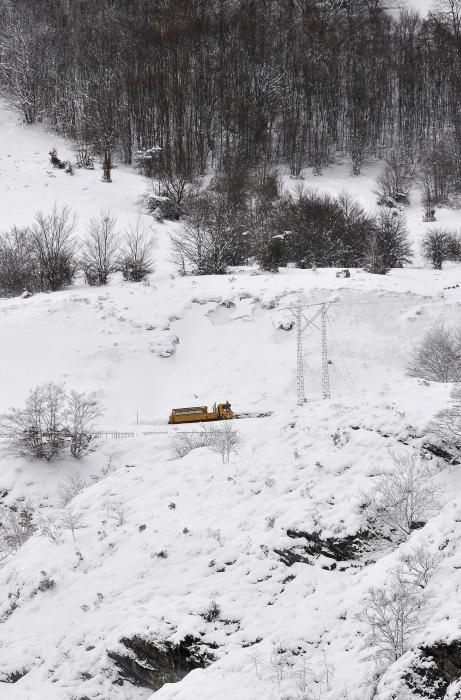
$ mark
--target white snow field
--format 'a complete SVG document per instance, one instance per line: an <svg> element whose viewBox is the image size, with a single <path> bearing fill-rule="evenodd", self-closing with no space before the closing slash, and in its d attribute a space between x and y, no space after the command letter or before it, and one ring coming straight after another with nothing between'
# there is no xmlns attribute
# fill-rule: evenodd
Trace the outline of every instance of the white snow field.
<svg viewBox="0 0 461 700"><path fill-rule="evenodd" d="M419 697L401 681L412 652L390 666L376 688L377 663L358 615L369 587L384 585L400 557L422 544L441 559L426 589L428 597L413 646L459 639L461 612L461 468L434 457L422 447L428 440L426 426L437 411L447 406L451 386L407 378L406 367L411 350L435 320L459 324L461 313L461 266L454 264L435 272L416 255L414 265L379 277L352 269L350 279L337 279L334 270L282 270L277 276L241 268L219 277L179 277L169 261L169 237L177 224L158 224L146 216L157 238L156 269L147 285L112 280L108 287L90 288L81 283L63 292L0 300L0 412L22 404L29 390L42 382L63 382L70 389L96 391L104 408L99 429L134 432L134 437L101 440L95 452L78 462L69 458L50 463L28 461L11 454L8 440L0 441L0 495L4 505L21 501L33 508L37 520L59 519L63 486L78 477L86 484L67 507L79 514L81 527L73 534L65 529L58 543L36 533L17 552L0 562L0 700L307 700L406 700ZM23 128L11 110L0 108L1 229L31 221L35 211L68 204L78 215L81 235L89 218L109 209L122 228L135 219L146 183L131 168L116 168L111 185L100 182L100 171L77 171L73 177L49 167L48 151L56 145L60 157L71 156L70 145L40 127ZM324 554L306 553L304 532L340 541L368 530L364 502L380 471L391 469L394 454L425 459L433 472L434 516L402 545L365 538L359 556L338 561ZM121 640L140 636L158 644L183 641L189 635L200 641L214 661L156 692L123 679L110 653L130 654ZM228 464L206 447L178 459L173 448L176 428L166 425L170 408L229 400L237 413L272 414L235 421L241 445ZM296 331L280 329L300 294L308 304L331 301L328 332L332 400L322 400L319 330L315 327L304 337L306 405L296 406ZM374 182L380 164L366 165L362 177L350 178L347 164L339 164L318 178L306 172L306 184L335 194L345 189L371 210L375 205ZM415 190L407 216L415 248L428 225L422 223L419 196ZM461 212L440 210L437 223L458 227ZM457 698L460 690L453 682L446 697Z"/></svg>

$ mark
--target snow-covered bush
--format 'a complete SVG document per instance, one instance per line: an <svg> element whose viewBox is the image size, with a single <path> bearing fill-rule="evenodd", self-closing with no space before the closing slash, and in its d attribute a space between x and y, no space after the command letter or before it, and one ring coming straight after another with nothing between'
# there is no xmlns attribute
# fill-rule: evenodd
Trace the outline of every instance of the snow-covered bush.
<svg viewBox="0 0 461 700"><path fill-rule="evenodd" d="M55 291L71 284L75 275L77 268L75 249L74 235L76 224L76 218L72 213L69 207L64 206L61 210L55 205L48 215L40 211L36 214L35 219L31 227L31 233L35 257L38 265L40 280L40 288L44 290Z"/></svg>
<svg viewBox="0 0 461 700"><path fill-rule="evenodd" d="M49 153L50 158L50 162L54 168L61 169L65 169L66 165L65 161L63 161L58 157L57 150L56 148L52 148Z"/></svg>
<svg viewBox="0 0 461 700"><path fill-rule="evenodd" d="M461 254L461 242L458 235L454 232L448 231L441 228L434 228L427 231L423 238L421 248L424 256L432 265L434 269L442 269L443 262L451 260L456 260L460 258Z"/></svg>
<svg viewBox="0 0 461 700"><path fill-rule="evenodd" d="M245 237L245 222L242 210L238 207L231 206L222 192L205 191L189 203L188 214L181 229L172 238L173 258L179 272L197 274L222 274L226 272L229 265L242 262L241 256Z"/></svg>
<svg viewBox="0 0 461 700"><path fill-rule="evenodd" d="M403 151L394 151L390 153L383 171L377 176L377 182L378 204L383 204L390 199L398 203L408 204L410 191L414 181L415 173L415 167L410 154Z"/></svg>
<svg viewBox="0 0 461 700"><path fill-rule="evenodd" d="M411 246L409 242L407 229L404 215L396 210L385 207L381 207L376 220L376 227L369 238L365 258L365 269L369 272L377 274L386 274L391 268L399 268L411 261Z"/></svg>
<svg viewBox="0 0 461 700"><path fill-rule="evenodd" d="M56 291L72 283L77 267L73 234L75 230L76 220L67 206L60 210L55 206L49 215L38 212L31 227L13 227L0 238L0 295L9 295L20 294L25 288L29 291Z"/></svg>
<svg viewBox="0 0 461 700"><path fill-rule="evenodd" d="M201 431L176 435L173 445L174 452L178 458L182 458L196 448L207 447L221 455L223 463L229 463L231 453L237 452L240 442L240 436L230 422L225 422L224 425L206 425L202 427Z"/></svg>
<svg viewBox="0 0 461 700"><path fill-rule="evenodd" d="M16 551L33 535L37 528L34 518L34 513L32 507L19 503L9 506L1 506L0 513L0 556Z"/></svg>
<svg viewBox="0 0 461 700"><path fill-rule="evenodd" d="M35 595L39 592L44 592L53 588L56 586L55 580L48 575L43 569L40 573L41 573L41 578L37 587L34 592Z"/></svg>
<svg viewBox="0 0 461 700"><path fill-rule="evenodd" d="M83 243L83 251L81 261L81 265L84 272L87 283L91 285L105 285L108 281L109 275L118 269L119 239L118 233L116 229L117 223L115 217L111 216L109 212L101 212L98 217L90 220L87 237Z"/></svg>
<svg viewBox="0 0 461 700"><path fill-rule="evenodd" d="M119 501L109 501L104 502L105 516L106 520L110 520L114 523L117 528L125 524L126 520L127 510L126 506L123 502Z"/></svg>
<svg viewBox="0 0 461 700"><path fill-rule="evenodd" d="M393 468L389 471L384 471L378 475L373 488L365 497L369 519L381 530L386 530L396 534L398 539L405 539L413 529L420 527L435 513L438 507L437 491L433 483L433 475L428 465L413 455L406 455L392 454Z"/></svg>
<svg viewBox="0 0 461 700"><path fill-rule="evenodd" d="M123 238L119 266L125 280L135 282L139 282L145 279L153 270L153 264L152 255L154 247L154 241L150 232L143 222L140 213L135 223L126 230Z"/></svg>
<svg viewBox="0 0 461 700"><path fill-rule="evenodd" d="M20 295L26 289L31 292L40 290L40 278L37 267L35 251L29 227L18 227L14 226L0 237L0 296Z"/></svg>
<svg viewBox="0 0 461 700"><path fill-rule="evenodd" d="M461 331L445 327L444 323L436 323L428 331L413 352L408 365L408 372L410 376L437 382L456 382L461 381Z"/></svg>
<svg viewBox="0 0 461 700"><path fill-rule="evenodd" d="M367 242L376 228L376 223L373 217L366 214L357 202L344 193L337 198L300 187L292 194L285 194L277 204L273 214L272 233L284 237L284 259L302 268L309 268L315 265L324 267L333 266L345 267L361 265L366 250Z"/></svg>
<svg viewBox="0 0 461 700"><path fill-rule="evenodd" d="M208 606L201 615L205 621L209 622L213 622L218 619L221 613L221 608L215 600L211 600Z"/></svg>
<svg viewBox="0 0 461 700"><path fill-rule="evenodd" d="M68 477L68 478L65 482L58 484L60 501L62 506L67 506L73 499L76 496L84 490L87 486L87 482L78 474L75 474Z"/></svg>
<svg viewBox="0 0 461 700"><path fill-rule="evenodd" d="M209 437L207 431L203 430L199 432L178 434L174 439L173 444L173 449L177 458L181 458L185 456L195 449L208 446L208 441Z"/></svg>
<svg viewBox="0 0 461 700"><path fill-rule="evenodd" d="M0 416L0 424L4 432L8 433L12 440L10 444L15 451L25 457L51 460L57 457L69 446L72 455L78 459L90 450L94 436L92 422L100 413L99 404L94 395L75 392L66 393L62 386L50 382L37 387L29 393L24 408L13 408L7 413Z"/></svg>

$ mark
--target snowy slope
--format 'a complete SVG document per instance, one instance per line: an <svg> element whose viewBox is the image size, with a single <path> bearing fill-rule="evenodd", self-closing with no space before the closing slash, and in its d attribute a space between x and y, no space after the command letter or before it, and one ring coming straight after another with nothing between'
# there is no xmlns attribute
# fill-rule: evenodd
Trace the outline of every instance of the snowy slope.
<svg viewBox="0 0 461 700"><path fill-rule="evenodd" d="M45 381L64 381L69 388L97 391L105 411L99 428L136 432L135 438L102 440L97 451L78 464L68 460L42 465L11 456L6 441L0 443L1 463L0 490L5 504L24 499L40 518L58 518L63 484L78 473L86 485L69 506L81 515L81 528L73 535L65 529L58 544L36 533L14 556L0 563L0 681L13 673L28 672L14 683L0 682L0 697L25 700L148 699L153 691L126 683L117 685L118 671L107 652L124 652L120 639L137 635L179 641L189 634L202 640L216 659L208 668L195 670L179 683L167 684L153 696L158 700L282 700L307 698L357 700L371 698L375 665L364 646L364 626L355 618L368 587L382 584L403 551L423 542L444 555L429 585L431 596L418 643L454 638L459 631L459 469L432 458L434 485L441 493L438 513L400 548L371 541L357 560L337 563L322 555L288 566L281 553L304 543L286 535L292 529L341 540L367 528L363 499L379 470L391 468L391 453L419 455L428 421L448 402L449 387L406 378L405 369L410 350L436 318L459 322L461 297L459 265L435 272L416 259L415 265L380 278L354 269L350 279L337 279L334 270L284 270L277 276L241 269L221 277L180 278L169 263L168 239L176 224L155 224L157 266L148 286L114 281L99 290L80 284L60 293L0 301L0 411L22 403L29 389ZM48 168L48 152L54 144L63 158L70 146L38 128L22 129L10 111L0 110L2 226L30 222L36 210L67 204L79 214L81 234L89 217L109 208L123 227L136 217L145 182L129 169L117 168L112 185L101 184L99 171L77 172L73 178ZM174 431L165 422L174 405L205 404L228 399L237 412L272 412L272 416L235 422L242 444L228 465L205 447L177 460L173 451ZM328 332L332 401L321 400L319 331L314 327L305 337L307 405L296 408L295 331L278 328L300 295L309 303L331 300ZM345 164L317 178L306 172L306 183L333 194L346 189L371 210L377 165L370 165L360 178L350 178ZM416 191L407 217L416 249L425 228ZM380 689L380 700L407 698L394 666ZM461 214L448 210L438 213L439 221L457 227ZM221 611L208 623L204 614L214 600ZM40 591L43 578L55 581L54 587Z"/></svg>

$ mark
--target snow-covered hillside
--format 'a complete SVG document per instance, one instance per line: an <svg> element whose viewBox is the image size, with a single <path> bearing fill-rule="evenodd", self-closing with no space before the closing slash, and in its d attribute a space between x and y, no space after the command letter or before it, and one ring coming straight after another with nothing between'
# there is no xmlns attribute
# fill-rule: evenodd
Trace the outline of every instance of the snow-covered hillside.
<svg viewBox="0 0 461 700"><path fill-rule="evenodd" d="M352 269L350 279L336 278L336 270L283 270L275 276L252 269L236 269L222 277L179 277L169 259L169 239L177 224L158 224L146 216L157 238L156 270L147 285L112 280L108 287L92 288L80 283L68 290L24 299L0 299L0 412L22 404L29 389L43 382L64 382L68 388L97 392L104 409L99 429L134 432L134 437L101 440L97 450L81 461L29 462L10 454L8 440L0 442L2 504L22 502L32 508L37 522L58 523L63 493L79 480L76 497L67 505L80 519L75 533L65 528L54 539L37 533L0 566L0 698L24 700L146 700L357 700L418 698L401 679L414 659L403 657L375 687L376 661L371 657L364 624L357 617L369 588L384 584L402 556L421 545L440 555L428 586L422 626L414 634L414 648L459 639L461 564L460 468L428 452L426 425L447 404L450 387L406 377L406 364L413 347L436 319L459 323L461 306L460 265L436 271L422 264L417 247L425 230L417 191L407 214L416 254L414 266L379 276ZM21 128L14 113L0 109L0 172L2 228L31 222L35 211L68 204L78 215L81 234L88 220L102 210L110 210L123 228L136 218L145 183L132 169L116 168L112 184L101 183L99 171L77 171L73 178L49 166L48 151L55 145L62 156L71 156L70 145L39 128ZM435 495L433 517L399 546L371 536L364 502L380 471L390 470L396 455L427 460ZM209 448L199 448L179 460L174 451L175 429L166 425L170 408L229 400L237 413L271 414L234 421L241 447L227 465ZM328 334L332 400L322 400L319 330L315 327L304 338L306 406L296 407L296 342L289 309L301 296L307 304L330 301ZM346 189L368 209L375 207L374 181L380 164L367 165L362 176L350 178L346 164L339 164L318 178L306 173L306 184L334 194ZM152 696L154 681L148 650L186 641L199 652L171 662L180 682L167 683ZM457 211L440 210L438 220L455 228L461 220ZM456 682L442 698L458 698Z"/></svg>

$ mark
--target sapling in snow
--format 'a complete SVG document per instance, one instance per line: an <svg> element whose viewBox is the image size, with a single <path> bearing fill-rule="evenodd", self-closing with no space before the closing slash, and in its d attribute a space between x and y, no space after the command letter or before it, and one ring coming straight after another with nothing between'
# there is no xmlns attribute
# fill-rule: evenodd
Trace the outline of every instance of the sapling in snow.
<svg viewBox="0 0 461 700"><path fill-rule="evenodd" d="M120 237L117 231L117 223L115 218L108 212L101 212L97 218L90 219L87 236L83 243L83 251L81 261L86 280L91 285L103 285L107 284L110 274L114 272L118 269L118 257L119 253Z"/></svg>
<svg viewBox="0 0 461 700"><path fill-rule="evenodd" d="M74 542L76 545L76 532L77 530L85 528L86 526L84 522L82 513L71 508L66 508L61 516L61 520L60 522L63 528L70 530Z"/></svg>
<svg viewBox="0 0 461 700"><path fill-rule="evenodd" d="M384 471L379 474L372 490L365 497L368 513L372 521L382 528L387 528L396 533L398 538L406 538L412 530L422 525L437 511L438 505L437 490L433 483L433 474L428 464L413 455L407 455L391 454L393 465L389 471Z"/></svg>
<svg viewBox="0 0 461 700"><path fill-rule="evenodd" d="M439 438L447 443L451 447L461 450L461 385L459 384L453 388L451 395L451 404L448 408L441 411L436 415L434 419L429 425L429 430Z"/></svg>
<svg viewBox="0 0 461 700"><path fill-rule="evenodd" d="M231 423L227 422L221 427L209 426L206 429L208 436L208 446L211 450L220 454L222 458L222 463L229 463L231 453L237 453L241 442L240 437L238 433Z"/></svg>
<svg viewBox="0 0 461 700"><path fill-rule="evenodd" d="M428 597L423 591L412 583L404 580L394 573L384 586L370 589L365 597L361 611L356 616L358 620L366 625L368 629L365 639L365 644L374 650L373 655L376 659L381 659L392 663L401 657L404 653L410 649L413 636L423 625L423 609Z"/></svg>

